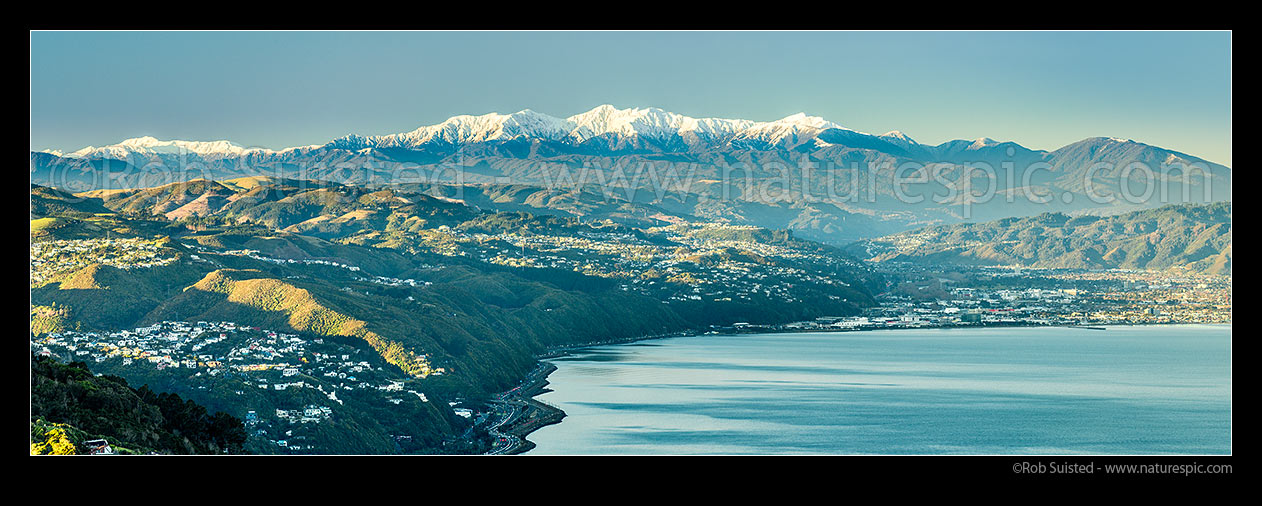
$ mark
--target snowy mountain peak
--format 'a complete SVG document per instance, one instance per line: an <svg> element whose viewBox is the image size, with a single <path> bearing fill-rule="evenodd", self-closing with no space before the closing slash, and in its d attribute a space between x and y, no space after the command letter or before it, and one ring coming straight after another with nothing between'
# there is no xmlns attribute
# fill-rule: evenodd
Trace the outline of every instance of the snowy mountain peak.
<svg viewBox="0 0 1262 506"><path fill-rule="evenodd" d="M892 140L911 145L919 145L916 141L909 136L902 132L897 130L894 130L881 135L880 137L888 140Z"/></svg>
<svg viewBox="0 0 1262 506"><path fill-rule="evenodd" d="M162 144L163 142L151 136L144 136L135 138L127 139L117 144L117 146L134 147L140 148L143 147L151 147Z"/></svg>
<svg viewBox="0 0 1262 506"><path fill-rule="evenodd" d="M235 143L226 140L206 141L160 140L151 136L144 136L125 140L119 143L98 148L90 146L66 155L73 158L90 157L124 159L134 155L174 154L178 155L191 153L204 157L220 157L241 156L256 152L274 153L274 151L261 148L245 148Z"/></svg>
<svg viewBox="0 0 1262 506"><path fill-rule="evenodd" d="M806 127L820 129L837 129L850 130L836 123L824 119L816 116L810 116L803 112L800 112L771 123L776 124L788 124L801 127Z"/></svg>
<svg viewBox="0 0 1262 506"><path fill-rule="evenodd" d="M739 133L736 138L750 140L774 145L787 143L794 144L814 140L817 146L822 146L830 143L817 137L827 130L841 130L849 132L853 131L838 124L815 116L810 116L804 113L797 113L775 121L758 123L753 124Z"/></svg>
<svg viewBox="0 0 1262 506"><path fill-rule="evenodd" d="M975 139L969 149L977 149L985 147L988 147L1000 144L999 142L995 140L988 137L984 137Z"/></svg>
<svg viewBox="0 0 1262 506"><path fill-rule="evenodd" d="M477 116L467 115L454 116L438 124L419 128L413 131L404 133L356 139L355 136L348 136L339 140L360 140L369 146L384 147L403 147L412 148L431 142L439 142L456 144L504 140L525 136L556 140L564 137L569 131L569 124L563 120L527 109L510 114L490 113Z"/></svg>
<svg viewBox="0 0 1262 506"><path fill-rule="evenodd" d="M709 118L694 118L651 107L641 108L620 109L605 103L586 112L566 118L574 126L570 136L579 142L595 137L610 134L624 136L638 136L661 139L678 135L688 137L702 137L710 139L720 139L729 137L737 132L754 124L752 121Z"/></svg>

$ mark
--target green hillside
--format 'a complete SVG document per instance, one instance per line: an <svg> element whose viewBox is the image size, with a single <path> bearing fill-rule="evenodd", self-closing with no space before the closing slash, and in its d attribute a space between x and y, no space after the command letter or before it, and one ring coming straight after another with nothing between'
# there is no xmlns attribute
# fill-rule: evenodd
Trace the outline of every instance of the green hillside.
<svg viewBox="0 0 1262 506"><path fill-rule="evenodd" d="M218 454L242 452L246 436L241 420L222 412L211 414L202 406L174 394L156 393L144 386L133 390L122 377L110 375L96 376L82 362L66 364L45 357L32 357L31 369L31 454L81 454L85 452L84 440L107 439L118 453Z"/></svg>
<svg viewBox="0 0 1262 506"><path fill-rule="evenodd" d="M82 217L89 216L99 213L108 213L112 211L105 207L100 199L87 197L79 196L57 189L33 184L31 188L30 201L30 212L32 220L41 217L56 215L66 217L78 216Z"/></svg>

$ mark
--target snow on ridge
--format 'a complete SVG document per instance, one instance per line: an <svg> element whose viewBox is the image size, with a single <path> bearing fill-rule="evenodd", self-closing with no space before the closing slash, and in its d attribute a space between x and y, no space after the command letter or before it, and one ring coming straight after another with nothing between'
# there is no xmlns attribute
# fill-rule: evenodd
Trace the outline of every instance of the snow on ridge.
<svg viewBox="0 0 1262 506"><path fill-rule="evenodd" d="M810 116L800 112L775 121L756 123L738 134L736 138L765 142L771 144L802 142L814 139L816 146L827 145L826 141L818 138L819 133L829 130L840 130L865 135L871 135L852 130L835 123L816 116Z"/></svg>
<svg viewBox="0 0 1262 506"><path fill-rule="evenodd" d="M645 137L662 140L679 136L690 142L722 142L736 138L758 138L774 143L790 136L836 128L850 131L845 127L822 118L799 113L776 121L762 122L741 119L695 118L653 107L620 109L609 104L604 104L563 119L526 109L512 114L491 113L478 116L463 115L450 118L439 124L422 127L407 133L370 137L348 136L337 141L375 147L416 147L433 141L454 144L506 140L524 136L559 141L581 142L604 135Z"/></svg>
<svg viewBox="0 0 1262 506"><path fill-rule="evenodd" d="M493 113L454 116L438 124L421 127L409 132L374 136L350 134L324 144L274 150L263 148L246 148L227 140L207 141L162 140L149 136L127 139L117 144L101 147L90 146L62 156L79 158L94 157L123 159L135 155L194 153L201 156L237 157L255 154L281 154L293 151L325 147L354 150L389 147L416 148L431 143L460 144L507 140L524 137L566 142L582 142L601 135L632 136L664 140L677 136L690 145L720 144L737 139L756 140L775 144L787 141L805 141L813 138L823 131L831 129L854 131L820 117L797 113L775 121L761 122L742 119L694 118L653 107L620 109L607 103L563 119L526 109L510 114Z"/></svg>
<svg viewBox="0 0 1262 506"><path fill-rule="evenodd" d="M682 135L687 134L717 138L730 136L755 124L753 121L712 118L694 118L651 107L643 108L618 109L612 105L604 104L586 112L570 116L565 120L573 126L569 136L579 142L598 136L608 134L660 137L677 134Z"/></svg>
<svg viewBox="0 0 1262 506"><path fill-rule="evenodd" d="M570 130L568 122L548 115L526 109L512 114L490 113L478 116L462 115L452 117L439 124L422 127L410 132L366 138L374 145L382 147L414 147L426 143L439 141L453 144L504 140L525 136L556 140L563 138Z"/></svg>
<svg viewBox="0 0 1262 506"><path fill-rule="evenodd" d="M176 154L192 153L201 156L239 157L254 153L274 154L279 152L264 148L246 148L227 140L207 141L162 140L149 136L144 136L125 140L116 144L100 147L89 146L74 152L58 156L73 158L93 157L123 159L133 155ZM303 148L288 148L280 152Z"/></svg>
<svg viewBox="0 0 1262 506"><path fill-rule="evenodd" d="M999 142L991 138L987 137L980 137L982 138L975 139L968 149L978 149L986 147L994 146L1000 144Z"/></svg>
<svg viewBox="0 0 1262 506"><path fill-rule="evenodd" d="M805 112L800 112L770 123L780 125L790 125L820 129L836 129L851 130L838 124L816 116L808 116Z"/></svg>
<svg viewBox="0 0 1262 506"><path fill-rule="evenodd" d="M881 135L880 137L884 139L893 139L912 145L918 145L919 143L906 134L898 130L894 130Z"/></svg>

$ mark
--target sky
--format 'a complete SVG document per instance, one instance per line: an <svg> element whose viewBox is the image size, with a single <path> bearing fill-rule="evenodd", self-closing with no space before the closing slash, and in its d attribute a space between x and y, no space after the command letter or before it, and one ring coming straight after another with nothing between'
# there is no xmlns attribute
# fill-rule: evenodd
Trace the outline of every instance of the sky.
<svg viewBox="0 0 1262 506"><path fill-rule="evenodd" d="M274 149L323 143L346 134L377 135L410 131L460 114L511 113L525 108L563 118L606 103L621 107L655 107L690 116L770 121L803 111L873 135L898 130L925 144L988 137L1048 151L1091 136L1123 137L1231 165L1231 32L731 32L727 31L499 32L66 32L31 31L31 149L71 151L147 135L161 139L220 140Z"/></svg>

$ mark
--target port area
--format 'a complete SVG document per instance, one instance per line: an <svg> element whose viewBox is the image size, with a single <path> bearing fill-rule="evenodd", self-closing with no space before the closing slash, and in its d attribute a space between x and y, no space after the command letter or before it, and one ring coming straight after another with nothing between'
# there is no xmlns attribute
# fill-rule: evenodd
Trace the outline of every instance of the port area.
<svg viewBox="0 0 1262 506"><path fill-rule="evenodd" d="M524 453L534 448L535 444L527 440L526 436L539 428L560 422L566 415L564 411L549 403L534 398L534 396L547 392L547 376L557 369L555 365L547 362L543 362L524 379L521 385L511 390L499 394L489 402L491 407L490 420L487 430L493 439L492 446L486 455L512 455Z"/></svg>

